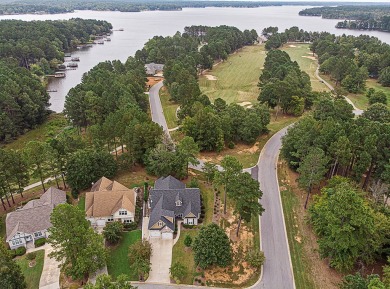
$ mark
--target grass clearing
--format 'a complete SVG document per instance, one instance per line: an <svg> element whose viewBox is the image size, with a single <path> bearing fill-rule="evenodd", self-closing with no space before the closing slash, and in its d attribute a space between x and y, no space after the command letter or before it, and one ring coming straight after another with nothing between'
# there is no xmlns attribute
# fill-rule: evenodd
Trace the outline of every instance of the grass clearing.
<svg viewBox="0 0 390 289"><path fill-rule="evenodd" d="M259 90L257 86L266 55L264 45L254 45L252 46L245 46L236 53L230 55L226 61L215 66L212 70L207 72L199 78L199 83L202 93L208 95L212 103L217 98L222 98L228 103L232 103L247 102L256 103L259 92Z"/></svg>
<svg viewBox="0 0 390 289"><path fill-rule="evenodd" d="M21 257L16 260L16 262L20 267L23 275L24 275L27 285L27 289L34 289L39 288L39 283L43 268L44 260L44 250L38 250L40 251L36 251L36 260L35 258L36 263L34 267L29 267L29 265L30 261L26 259L26 255Z"/></svg>
<svg viewBox="0 0 390 289"><path fill-rule="evenodd" d="M68 123L63 113L54 113L49 115L48 119L42 124L20 136L15 140L8 144L4 145L4 149L14 149L16 150L23 149L28 142L33 141L44 141L51 137L54 137L68 126Z"/></svg>
<svg viewBox="0 0 390 289"><path fill-rule="evenodd" d="M85 211L85 196L81 196L80 195L79 200L77 204L77 206L80 210Z"/></svg>
<svg viewBox="0 0 390 289"><path fill-rule="evenodd" d="M112 276L115 280L119 275L123 274L127 275L129 281L138 281L138 276L137 272L131 270L129 265L128 256L128 249L130 245L141 239L141 230L134 230L136 231L124 232L123 237L118 245L111 249L109 254L110 258L107 268L108 270L108 274Z"/></svg>
<svg viewBox="0 0 390 289"><path fill-rule="evenodd" d="M299 44L292 46L287 45L280 49L288 53L292 61L296 61L300 67L300 69L304 71L309 75L313 91L329 91L328 87L323 83L318 80L315 75L316 70L318 65L317 59L313 57L312 53L309 48L311 46L308 44Z"/></svg>
<svg viewBox="0 0 390 289"><path fill-rule="evenodd" d="M162 104L163 110L164 115L169 129L177 127L178 125L176 114L177 109L179 106L178 104L170 100L170 95L166 87L164 87L160 89L160 99Z"/></svg>
<svg viewBox="0 0 390 289"><path fill-rule="evenodd" d="M148 182L149 184L153 184L157 177L149 175L147 173L144 167L140 166L141 165L136 165L135 167L130 170L123 170L117 173L117 174L114 179L118 182L130 188L138 187L142 187L144 184L144 182Z"/></svg>

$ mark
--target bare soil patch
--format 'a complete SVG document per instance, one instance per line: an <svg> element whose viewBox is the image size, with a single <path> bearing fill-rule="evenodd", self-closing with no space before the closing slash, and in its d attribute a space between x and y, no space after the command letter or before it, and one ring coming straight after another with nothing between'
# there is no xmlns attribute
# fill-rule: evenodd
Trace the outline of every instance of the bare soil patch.
<svg viewBox="0 0 390 289"><path fill-rule="evenodd" d="M204 75L208 80L213 81L217 80L217 77L213 75L207 74L205 75Z"/></svg>
<svg viewBox="0 0 390 289"><path fill-rule="evenodd" d="M148 80L146 84L146 86L150 88L151 87L162 80L163 80L163 77L158 76L156 77L147 77L147 81Z"/></svg>
<svg viewBox="0 0 390 289"><path fill-rule="evenodd" d="M298 47L295 45L289 45L289 47L294 48Z"/></svg>

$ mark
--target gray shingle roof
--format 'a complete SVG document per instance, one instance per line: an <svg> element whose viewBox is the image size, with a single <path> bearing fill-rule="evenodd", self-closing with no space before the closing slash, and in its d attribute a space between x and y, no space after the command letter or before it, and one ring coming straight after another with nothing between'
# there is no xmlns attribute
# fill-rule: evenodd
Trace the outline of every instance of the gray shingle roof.
<svg viewBox="0 0 390 289"><path fill-rule="evenodd" d="M149 75L153 75L157 73L159 71L163 71L164 65L165 64L147 63L149 64L145 64L146 73Z"/></svg>
<svg viewBox="0 0 390 289"><path fill-rule="evenodd" d="M66 194L65 192L52 187L51 187L39 199L33 200L29 202L22 208L8 214L6 218L6 225L7 241L13 237L16 232L21 232L31 234L35 232L45 230L51 227L50 218L52 212L55 206L62 203L66 203Z"/></svg>
<svg viewBox="0 0 390 289"><path fill-rule="evenodd" d="M197 216L201 213L200 190L197 188L186 188L185 184L171 176L168 177L158 179L155 183L155 187L150 190L150 199L151 211L149 223L149 229L160 220L164 221L173 231L174 229L174 225L163 217L163 215L173 217L180 215L184 217L191 213ZM176 206L176 201L181 200L183 204L180 206Z"/></svg>

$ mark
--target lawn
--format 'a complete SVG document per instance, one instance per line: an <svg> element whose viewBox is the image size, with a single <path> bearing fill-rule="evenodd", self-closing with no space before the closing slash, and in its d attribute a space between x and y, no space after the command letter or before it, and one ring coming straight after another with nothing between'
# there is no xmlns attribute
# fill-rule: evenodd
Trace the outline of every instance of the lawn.
<svg viewBox="0 0 390 289"><path fill-rule="evenodd" d="M170 96L165 86L160 91L160 98L162 105L164 114L166 119L167 125L169 129L177 127L178 123L177 122L176 111L179 106L176 102L170 101Z"/></svg>
<svg viewBox="0 0 390 289"><path fill-rule="evenodd" d="M15 140L8 144L4 146L6 149L23 149L28 142L33 141L44 141L51 137L55 137L59 133L68 126L67 120L66 120L64 115L60 113L52 113L44 123L38 126L34 129L29 131L23 135L20 136Z"/></svg>
<svg viewBox="0 0 390 289"><path fill-rule="evenodd" d="M26 259L26 255L16 260L17 264L21 267L21 270L25 278L27 285L27 289L34 289L39 288L39 283L43 268L44 260L44 250L40 250L35 252L37 253L36 260L36 265L30 269L29 264L30 261Z"/></svg>
<svg viewBox="0 0 390 289"><path fill-rule="evenodd" d="M368 98L366 97L365 93L361 93L359 94L349 94L348 96L352 101L354 103L356 107L364 110L368 108L369 104L368 102ZM390 108L390 87L384 87L374 79L369 79L366 81L366 85L367 89L372 88L373 88L377 91L382 91L386 94L388 107Z"/></svg>
<svg viewBox="0 0 390 289"><path fill-rule="evenodd" d="M194 239L198 233L198 229L185 229L181 231L180 238L173 248L172 260L172 264L178 262L185 266L189 273L181 283L184 284L193 284L193 279L195 275L196 269L194 261L194 257L193 253L191 249L186 249L184 244L184 240L187 235L190 235L194 241Z"/></svg>
<svg viewBox="0 0 390 289"><path fill-rule="evenodd" d="M79 201L77 205L77 206L80 210L85 211L85 196L81 196L79 197Z"/></svg>
<svg viewBox="0 0 390 289"><path fill-rule="evenodd" d="M110 258L108 265L108 272L113 278L117 278L120 274L125 274L128 276L128 280L133 281L138 281L138 277L137 273L131 270L129 266L128 255L128 249L130 245L141 239L141 230L132 231L123 233L123 237L119 245L111 249L109 254Z"/></svg>
<svg viewBox="0 0 390 289"><path fill-rule="evenodd" d="M148 175L144 167L137 165L135 167L130 170L128 169L119 171L115 177L114 179L118 182L130 188L138 187L142 187L144 184L144 182L148 182L151 186L157 178L154 176Z"/></svg>
<svg viewBox="0 0 390 289"><path fill-rule="evenodd" d="M310 77L312 87L314 91L329 91L328 87L323 83L322 83L316 78L315 73L318 64L317 59L313 57L312 53L309 48L310 44L298 44L296 45L289 45L285 46L280 50L286 51L289 55L292 60L297 62L301 70L305 71Z"/></svg>
<svg viewBox="0 0 390 289"><path fill-rule="evenodd" d="M207 72L199 78L199 83L202 93L207 94L212 102L217 98L222 98L228 103L234 103L247 102L256 103L259 94L259 90L257 86L266 55L264 45L254 45L252 46L246 46L236 53L229 56L227 60L220 64L214 67L211 71ZM208 80L213 77L216 80Z"/></svg>

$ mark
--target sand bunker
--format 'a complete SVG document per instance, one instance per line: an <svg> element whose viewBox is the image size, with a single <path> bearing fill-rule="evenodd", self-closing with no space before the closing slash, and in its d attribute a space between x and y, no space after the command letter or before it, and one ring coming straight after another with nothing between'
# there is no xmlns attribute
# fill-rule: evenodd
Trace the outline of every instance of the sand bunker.
<svg viewBox="0 0 390 289"><path fill-rule="evenodd" d="M236 103L241 106L245 106L252 105L252 103L250 102L243 102L239 103Z"/></svg>
<svg viewBox="0 0 390 289"><path fill-rule="evenodd" d="M303 58L307 58L312 60L316 60L316 58L312 56L302 56Z"/></svg>
<svg viewBox="0 0 390 289"><path fill-rule="evenodd" d="M213 81L217 80L217 77L216 77L212 75L206 74L208 75L204 75L207 79Z"/></svg>
<svg viewBox="0 0 390 289"><path fill-rule="evenodd" d="M294 45L289 45L289 47L294 48L298 47Z"/></svg>

